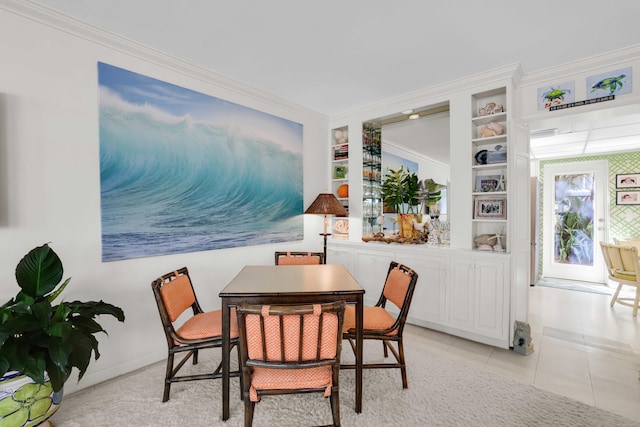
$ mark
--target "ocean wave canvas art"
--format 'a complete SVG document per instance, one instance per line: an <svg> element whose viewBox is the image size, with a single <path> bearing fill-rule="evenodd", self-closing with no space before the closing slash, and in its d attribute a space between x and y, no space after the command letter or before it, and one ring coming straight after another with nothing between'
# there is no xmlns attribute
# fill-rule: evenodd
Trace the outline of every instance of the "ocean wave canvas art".
<svg viewBox="0 0 640 427"><path fill-rule="evenodd" d="M303 173L302 168L303 128L301 124L107 64L98 62L99 95L100 186L102 241L102 261L110 261L299 240L303 239Z"/></svg>

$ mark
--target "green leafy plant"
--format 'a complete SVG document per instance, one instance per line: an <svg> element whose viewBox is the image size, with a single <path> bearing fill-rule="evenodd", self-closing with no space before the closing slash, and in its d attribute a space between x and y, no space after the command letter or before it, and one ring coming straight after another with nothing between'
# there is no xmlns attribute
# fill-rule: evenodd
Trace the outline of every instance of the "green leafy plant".
<svg viewBox="0 0 640 427"><path fill-rule="evenodd" d="M423 181L419 182L420 196L423 203L427 206L433 206L442 199L441 189L441 185L436 183L433 179L426 179Z"/></svg>
<svg viewBox="0 0 640 427"><path fill-rule="evenodd" d="M69 377L74 366L79 370L78 381L82 378L90 362L92 353L95 353L95 360L99 359L98 342L94 335L100 332L106 332L94 319L101 314L111 315L123 323L125 317L122 309L102 301L72 302L63 301L55 305L51 305L71 281L69 277L61 283L63 275L63 266L59 257L47 243L33 249L22 258L16 267L15 274L20 290L15 297L0 307L0 372L17 371L22 372L39 384L45 384L45 371L48 375L54 391L59 391Z"/></svg>
<svg viewBox="0 0 640 427"><path fill-rule="evenodd" d="M392 207L396 213L418 213L413 210L419 205L419 200L418 196L420 187L417 174L404 170L402 166L398 170L389 169L382 184L382 199L387 206Z"/></svg>
<svg viewBox="0 0 640 427"><path fill-rule="evenodd" d="M555 257L557 262L576 264L590 264L593 260L593 194L591 188L592 184L589 177L582 174L576 175L563 175L558 177L556 185L556 218L554 243Z"/></svg>
<svg viewBox="0 0 640 427"><path fill-rule="evenodd" d="M575 258L576 262L580 264L589 263L593 260L591 248L593 235L593 223L591 219L583 217L578 212L572 211L559 214L559 219L556 226L557 252L560 262L569 262L570 257Z"/></svg>

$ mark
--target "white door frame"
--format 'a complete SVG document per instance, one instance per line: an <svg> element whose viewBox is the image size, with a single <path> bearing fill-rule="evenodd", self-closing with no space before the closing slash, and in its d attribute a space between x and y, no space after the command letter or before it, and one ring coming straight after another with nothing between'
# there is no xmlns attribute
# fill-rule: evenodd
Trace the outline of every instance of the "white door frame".
<svg viewBox="0 0 640 427"><path fill-rule="evenodd" d="M608 241L608 217L609 207L608 184L608 160L578 161L573 162L545 164L544 169L543 206L543 276L562 279L602 283L606 283L606 273L598 241ZM554 257L555 198L554 176L558 174L570 174L589 173L594 172L596 177L595 186L593 241L593 266L563 264L555 262Z"/></svg>

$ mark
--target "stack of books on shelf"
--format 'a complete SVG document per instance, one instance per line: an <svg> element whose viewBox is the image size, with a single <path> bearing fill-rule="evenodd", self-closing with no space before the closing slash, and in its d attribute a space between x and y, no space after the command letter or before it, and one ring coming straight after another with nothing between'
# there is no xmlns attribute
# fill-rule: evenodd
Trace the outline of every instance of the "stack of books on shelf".
<svg viewBox="0 0 640 427"><path fill-rule="evenodd" d="M334 160L339 160L348 159L348 145L342 145L334 148Z"/></svg>

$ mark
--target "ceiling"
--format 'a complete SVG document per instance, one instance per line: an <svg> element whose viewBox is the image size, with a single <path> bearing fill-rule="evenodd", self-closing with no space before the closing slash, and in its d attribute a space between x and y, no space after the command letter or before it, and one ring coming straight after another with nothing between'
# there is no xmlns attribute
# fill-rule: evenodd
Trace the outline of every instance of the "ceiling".
<svg viewBox="0 0 640 427"><path fill-rule="evenodd" d="M277 0L212 1L208 0L115 0L103 1L69 0L25 0L45 6L269 93L324 114L331 115L421 89L519 62L525 74L635 44L640 42L637 19L640 14L640 2L633 0L609 0L605 8L600 0L541 0L524 2L509 0L457 1L439 2L419 0L327 0L323 1Z"/></svg>
<svg viewBox="0 0 640 427"><path fill-rule="evenodd" d="M586 116L577 116L552 123L541 123L530 128L530 150L532 159L541 160L562 157L569 157L631 151L640 151L640 113L627 111L628 109L613 111L605 117L597 113Z"/></svg>
<svg viewBox="0 0 640 427"><path fill-rule="evenodd" d="M436 2L420 0L326 0L322 2L308 2L297 0L247 1L171 0L120 0L98 1L68 0L24 0L29 3L52 9L302 106L327 115L333 115L390 98L518 62L525 74L640 43L637 18L640 14L640 2L633 0L610 0L604 8L602 2L593 0L543 0L524 2L509 0L492 0L457 2ZM597 135L596 128L590 127L589 135Z"/></svg>

